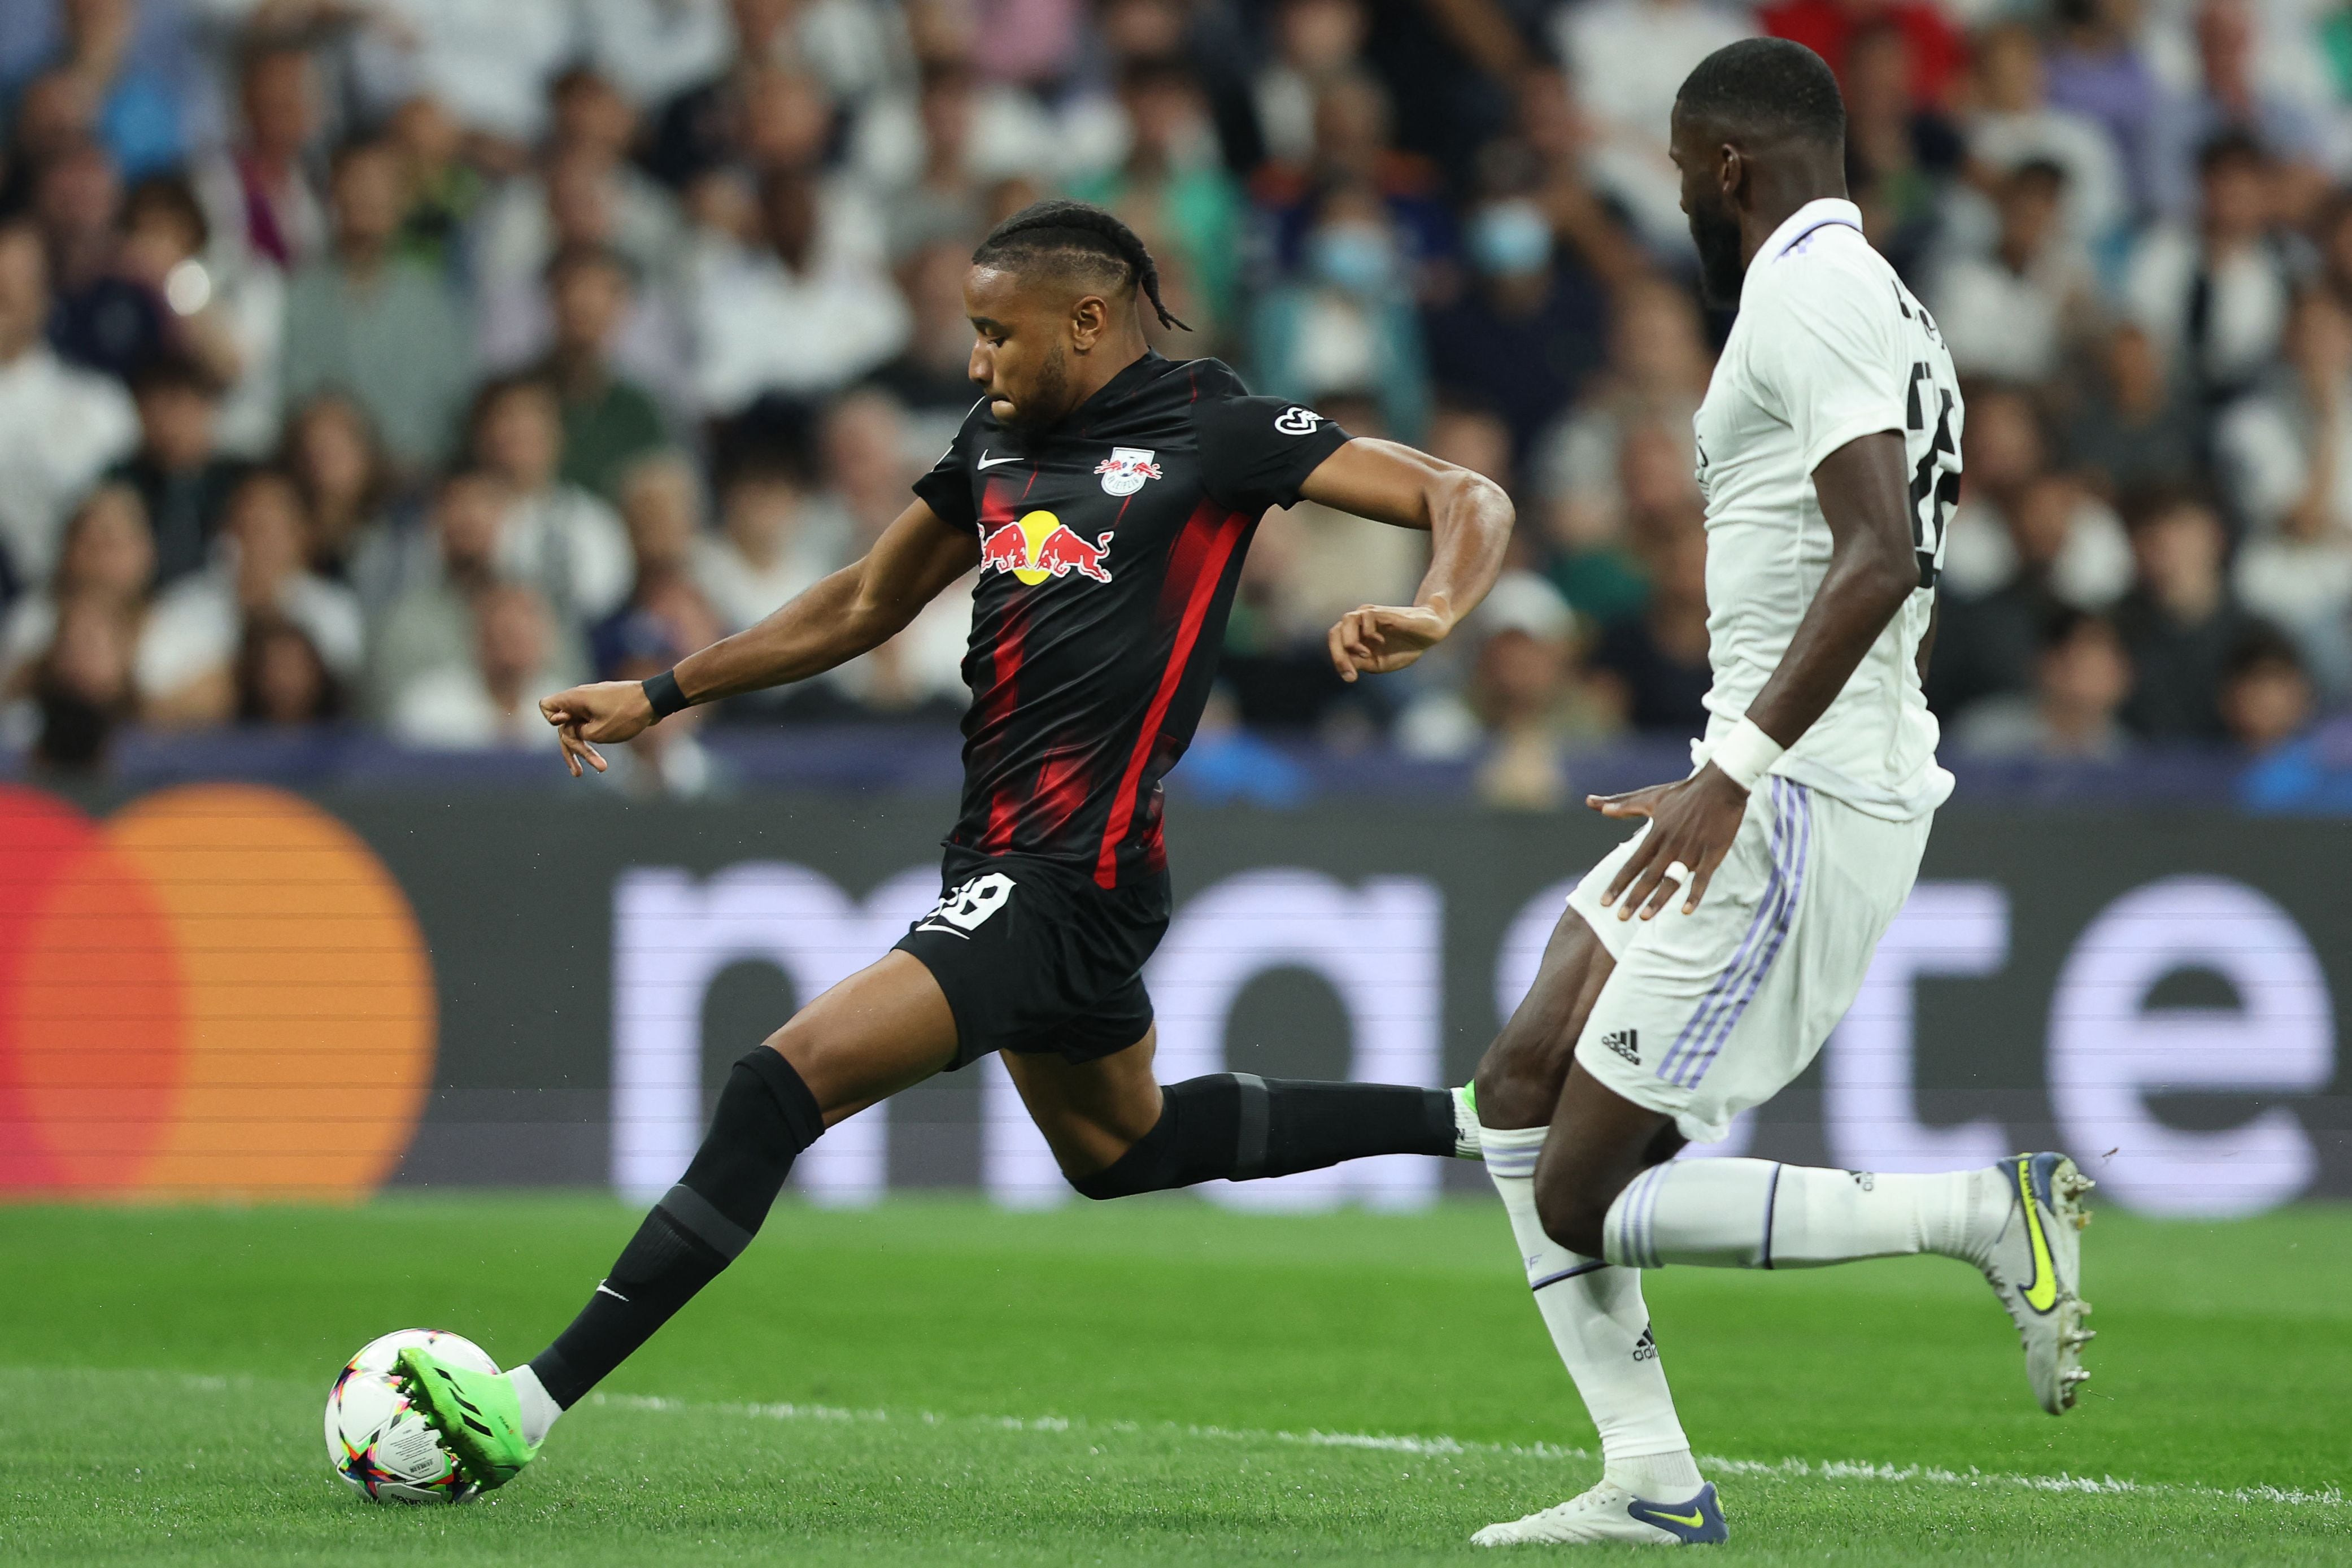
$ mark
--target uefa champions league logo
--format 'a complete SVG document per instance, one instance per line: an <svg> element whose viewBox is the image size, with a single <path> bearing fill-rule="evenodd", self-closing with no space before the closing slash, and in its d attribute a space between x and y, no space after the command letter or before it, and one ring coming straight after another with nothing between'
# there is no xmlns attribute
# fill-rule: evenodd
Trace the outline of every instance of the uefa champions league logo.
<svg viewBox="0 0 2352 1568"><path fill-rule="evenodd" d="M1102 488L1106 493L1117 497L1131 496L1139 491L1147 480L1161 478L1161 468L1154 461L1155 450L1114 447L1109 457L1097 465L1095 472L1101 477Z"/></svg>

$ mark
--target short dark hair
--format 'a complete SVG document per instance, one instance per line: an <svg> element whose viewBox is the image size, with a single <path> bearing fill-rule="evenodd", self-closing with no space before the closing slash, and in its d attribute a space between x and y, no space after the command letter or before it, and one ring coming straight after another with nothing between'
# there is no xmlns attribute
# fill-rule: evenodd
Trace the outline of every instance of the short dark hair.
<svg viewBox="0 0 2352 1568"><path fill-rule="evenodd" d="M1833 147L1843 144L1846 116L1835 76L1818 53L1788 39L1759 37L1740 40L1715 51L1692 70L1677 92L1677 103L1686 116L1703 116L1725 127L1762 136L1793 135Z"/></svg>
<svg viewBox="0 0 2352 1568"><path fill-rule="evenodd" d="M2217 132L2200 145L2196 158L2197 172L2201 178L2226 165L2242 164L2261 169L2271 162L2268 149L2260 138L2242 127L2231 125Z"/></svg>
<svg viewBox="0 0 2352 1568"><path fill-rule="evenodd" d="M127 387L135 398L161 392L189 392L210 400L218 400L226 391L217 376L191 354L180 350L166 350L143 358L127 376Z"/></svg>
<svg viewBox="0 0 2352 1568"><path fill-rule="evenodd" d="M1124 222L1107 210L1081 201L1061 198L1034 202L999 223L973 252L973 264L1017 269L1024 264L1049 260L1115 286L1140 288L1163 326L1192 329L1168 310L1160 296L1157 264L1141 240Z"/></svg>
<svg viewBox="0 0 2352 1568"><path fill-rule="evenodd" d="M2235 681L2264 669L2289 669L2300 676L2309 677L2303 653L2291 637L2271 623L2258 620L2252 623L2232 644L2224 658L2221 672L2224 681Z"/></svg>
<svg viewBox="0 0 2352 1568"><path fill-rule="evenodd" d="M544 281L552 286L575 270L587 268L602 268L614 272L634 288L640 280L637 268L628 257L611 245L595 240L571 240L561 245L546 263L543 272Z"/></svg>
<svg viewBox="0 0 2352 1568"><path fill-rule="evenodd" d="M2039 640L2041 649L2045 653L2063 648L2086 631L2102 633L2120 645L2119 634L2107 616L2080 607L2062 605L2050 613L2042 623Z"/></svg>

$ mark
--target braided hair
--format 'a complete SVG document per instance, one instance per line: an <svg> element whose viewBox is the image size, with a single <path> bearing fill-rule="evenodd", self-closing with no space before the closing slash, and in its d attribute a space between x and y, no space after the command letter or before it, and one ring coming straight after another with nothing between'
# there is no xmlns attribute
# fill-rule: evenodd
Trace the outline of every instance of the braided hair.
<svg viewBox="0 0 2352 1568"><path fill-rule="evenodd" d="M1120 286L1139 287L1162 325L1190 331L1162 302L1157 264L1139 237L1123 221L1107 210L1081 201L1057 198L1034 203L1003 220L982 241L971 257L976 265L994 266L1046 258Z"/></svg>

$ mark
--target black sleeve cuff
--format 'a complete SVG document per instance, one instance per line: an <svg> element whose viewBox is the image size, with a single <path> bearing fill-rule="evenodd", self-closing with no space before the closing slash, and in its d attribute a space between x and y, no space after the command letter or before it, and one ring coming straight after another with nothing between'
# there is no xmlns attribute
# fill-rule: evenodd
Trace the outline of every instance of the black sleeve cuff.
<svg viewBox="0 0 2352 1568"><path fill-rule="evenodd" d="M657 721L691 705L684 697L673 670L667 670L644 680L641 684Z"/></svg>

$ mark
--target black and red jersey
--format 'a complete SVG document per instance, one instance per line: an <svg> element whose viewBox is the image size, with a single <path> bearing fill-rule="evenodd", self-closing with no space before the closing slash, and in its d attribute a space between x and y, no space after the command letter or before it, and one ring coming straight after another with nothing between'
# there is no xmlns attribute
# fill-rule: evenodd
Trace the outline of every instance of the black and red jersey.
<svg viewBox="0 0 2352 1568"><path fill-rule="evenodd" d="M948 844L974 854L1023 856L1058 862L1108 889L1163 868L1160 780L1185 751L1207 700L1244 553L1259 518L1270 507L1293 505L1307 475L1349 437L1333 423L1294 403L1250 396L1234 371L1214 359L1176 362L1148 353L1049 430L1028 434L999 425L983 398L916 493L943 521L976 533L982 552L963 676L974 697L963 725L965 781L961 816Z"/></svg>

